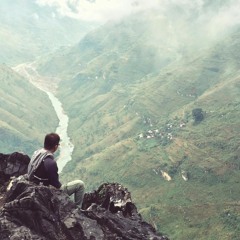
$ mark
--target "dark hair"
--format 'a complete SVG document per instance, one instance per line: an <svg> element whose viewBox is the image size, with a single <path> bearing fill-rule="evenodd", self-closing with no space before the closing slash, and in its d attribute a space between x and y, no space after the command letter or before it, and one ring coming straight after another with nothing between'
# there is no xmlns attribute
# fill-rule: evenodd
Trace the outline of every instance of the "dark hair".
<svg viewBox="0 0 240 240"><path fill-rule="evenodd" d="M44 148L48 150L50 150L54 148L55 146L59 144L60 140L60 138L58 134L54 133L49 133L51 134L47 134L45 137L44 144Z"/></svg>

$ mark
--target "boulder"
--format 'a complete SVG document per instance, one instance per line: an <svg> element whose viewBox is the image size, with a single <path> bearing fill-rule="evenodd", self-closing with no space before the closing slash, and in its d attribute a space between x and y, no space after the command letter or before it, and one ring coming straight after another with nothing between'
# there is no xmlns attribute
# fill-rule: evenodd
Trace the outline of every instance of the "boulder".
<svg viewBox="0 0 240 240"><path fill-rule="evenodd" d="M5 194L4 202L0 210L0 240L20 240L24 239L39 240L105 240L121 240L119 239L134 240L138 239L145 240L149 239L156 240L163 240L168 238L157 233L153 227L143 220L131 198L131 194L125 187L118 183L103 183L97 190L85 194L83 202L82 209L75 205L68 195L63 192L52 187L41 186L30 182L26 179L26 175L18 175L14 169L12 173L17 176L12 179L11 187ZM19 173L24 168L19 167Z"/></svg>
<svg viewBox="0 0 240 240"><path fill-rule="evenodd" d="M30 161L30 157L23 153L13 152L15 153L10 154L6 154L0 153L0 193L4 191L7 183L11 177L17 177L26 173L27 172L27 168Z"/></svg>

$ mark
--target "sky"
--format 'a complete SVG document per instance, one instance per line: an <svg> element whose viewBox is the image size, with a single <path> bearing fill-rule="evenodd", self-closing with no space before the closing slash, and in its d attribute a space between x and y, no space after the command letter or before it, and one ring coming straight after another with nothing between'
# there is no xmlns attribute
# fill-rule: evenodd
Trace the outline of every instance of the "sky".
<svg viewBox="0 0 240 240"><path fill-rule="evenodd" d="M80 20L95 21L104 22L109 20L121 18L125 16L145 9L154 8L164 11L168 8L172 6L173 4L181 6L188 10L199 8L201 8L203 4L203 0L35 0L40 5L47 5L51 6L56 7L57 11L62 15L82 19Z"/></svg>
<svg viewBox="0 0 240 240"><path fill-rule="evenodd" d="M117 19L121 18L125 16L143 9L152 8L159 4L159 0L127 0L35 0L40 5L48 5L56 8L59 13L64 16L70 16L68 17L78 18L85 21L90 21L105 22L110 20Z"/></svg>
<svg viewBox="0 0 240 240"><path fill-rule="evenodd" d="M48 5L56 8L57 11L60 15L75 18L86 21L94 21L98 22L103 23L110 20L115 20L144 9L153 8L158 8L158 10L164 12L168 11L173 5L181 7L187 13L193 11L201 13L198 17L200 21L208 20L210 30L218 25L222 27L227 27L235 24L236 23L240 23L240 0L225 0L226 6L214 12L206 12L202 11L205 0L35 0L38 4L43 6ZM218 0L211 0L216 3Z"/></svg>

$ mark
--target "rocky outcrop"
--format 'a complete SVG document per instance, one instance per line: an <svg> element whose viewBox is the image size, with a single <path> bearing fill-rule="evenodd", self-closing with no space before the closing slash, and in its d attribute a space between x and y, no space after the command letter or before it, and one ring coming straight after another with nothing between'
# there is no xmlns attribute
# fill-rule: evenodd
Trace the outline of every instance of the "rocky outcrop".
<svg viewBox="0 0 240 240"><path fill-rule="evenodd" d="M4 154L0 153L0 192L1 192L5 191L6 183L8 183L9 179L12 177L17 177L26 173L27 171L28 164L30 161L30 160L29 156L26 155L21 153L15 152L11 154Z"/></svg>
<svg viewBox="0 0 240 240"><path fill-rule="evenodd" d="M27 181L23 175L13 179L10 190L6 193L6 197L3 205L0 211L0 240L20 240L24 239L43 240L88 240L96 239L117 240L124 239L128 240L135 239L146 239L162 240L167 238L156 233L153 227L142 219L131 199L131 195L129 191L121 185L117 183L109 183L103 184L95 191L85 194L83 204L83 209L79 209L70 199L68 195L59 190L49 187L36 185Z"/></svg>

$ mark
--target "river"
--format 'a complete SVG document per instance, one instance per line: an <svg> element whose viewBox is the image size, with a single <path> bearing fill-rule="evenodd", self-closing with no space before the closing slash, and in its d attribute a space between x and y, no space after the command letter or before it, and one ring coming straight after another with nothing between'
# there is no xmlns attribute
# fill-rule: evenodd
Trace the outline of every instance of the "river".
<svg viewBox="0 0 240 240"><path fill-rule="evenodd" d="M55 95L58 85L59 79L53 78L50 79L46 77L40 76L36 70L35 71L34 63L25 63L17 66L12 69L17 72L26 78L35 86L39 89L46 93L50 100L52 104L57 116L59 120L58 126L55 132L58 133L61 139L59 148L60 152L57 158L57 162L58 168L60 173L66 164L68 162L72 160L72 154L74 147L68 135L68 126L69 118L65 113L62 104L59 100Z"/></svg>

